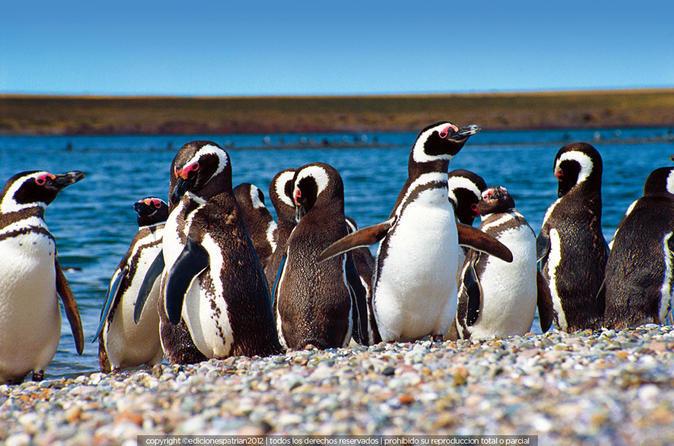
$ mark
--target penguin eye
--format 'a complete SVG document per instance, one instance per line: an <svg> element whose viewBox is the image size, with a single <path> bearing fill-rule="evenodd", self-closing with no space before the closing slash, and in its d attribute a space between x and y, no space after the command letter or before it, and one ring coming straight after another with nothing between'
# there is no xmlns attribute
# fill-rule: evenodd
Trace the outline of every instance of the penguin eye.
<svg viewBox="0 0 674 446"><path fill-rule="evenodd" d="M440 130L439 135L440 137L444 139L447 138L447 137L449 133L449 126L447 126Z"/></svg>
<svg viewBox="0 0 674 446"><path fill-rule="evenodd" d="M159 200L153 200L153 204L156 209L160 208L161 204Z"/></svg>
<svg viewBox="0 0 674 446"><path fill-rule="evenodd" d="M48 174L44 174L42 175L41 175L34 180L37 185L39 186L43 186L47 183L47 179L52 178L53 180L54 176L55 175Z"/></svg>

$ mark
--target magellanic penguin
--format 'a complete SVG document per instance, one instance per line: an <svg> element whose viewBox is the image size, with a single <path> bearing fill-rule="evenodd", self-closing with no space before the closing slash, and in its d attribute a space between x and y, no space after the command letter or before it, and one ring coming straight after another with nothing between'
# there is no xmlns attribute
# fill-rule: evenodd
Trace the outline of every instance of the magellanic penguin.
<svg viewBox="0 0 674 446"><path fill-rule="evenodd" d="M462 273L462 279L459 289L456 322L456 331L449 337L465 339L469 338L478 339L523 335L530 330L534 317L537 303L543 332L547 331L552 323L552 303L546 283L537 270L536 237L534 232L520 212L516 210L514 200L505 187L495 187L484 190L478 208L482 218L481 230L495 238L509 248L513 255L513 261L508 263L489 255L475 251L469 251Z"/></svg>
<svg viewBox="0 0 674 446"><path fill-rule="evenodd" d="M263 192L255 185L248 183L243 183L234 188L233 192L243 219L263 268L267 265L276 246L275 235L277 231L277 225L265 205Z"/></svg>
<svg viewBox="0 0 674 446"><path fill-rule="evenodd" d="M458 169L448 172L448 197L454 208L455 215L458 221L469 226L473 224L475 218L480 215L478 205L481 199L482 193L487 187L483 178L475 173L464 169Z"/></svg>
<svg viewBox="0 0 674 446"><path fill-rule="evenodd" d="M645 184L643 196L632 205L618 228L614 237L614 244L607 263L605 278L605 307L604 322L605 326L619 329L650 323L664 324L671 314L674 283L674 168L658 168L650 174Z"/></svg>
<svg viewBox="0 0 674 446"><path fill-rule="evenodd" d="M224 358L230 356L264 356L281 352L274 324L269 293L262 268L232 192L232 171L230 158L226 151L211 141L197 141L183 145L172 164L176 179L172 189L172 201L178 203L171 212L165 225L163 243L164 272L161 285L161 300L170 323L177 324L183 319L198 350L208 358ZM162 345L166 351L166 340L162 333Z"/></svg>
<svg viewBox="0 0 674 446"><path fill-rule="evenodd" d="M279 267L286 251L286 244L289 237L296 224L295 213L295 208L292 197L294 184L293 183L295 169L285 169L278 173L274 176L269 187L269 193L270 199L276 211L277 217L277 228L273 235L276 245L276 247L265 269L265 273L269 287L272 291L280 269Z"/></svg>
<svg viewBox="0 0 674 446"><path fill-rule="evenodd" d="M297 169L293 181L293 197L298 222L287 241L285 258L280 266L281 272L274 291L274 300L278 335L283 345L290 349L302 349L310 345L321 349L347 346L353 334L356 341L367 344L367 322L365 292L350 254L345 254L320 264L317 260L319 254L332 243L346 235L347 229L344 213L344 187L340 175L332 166L322 163L312 163Z"/></svg>
<svg viewBox="0 0 674 446"><path fill-rule="evenodd" d="M381 338L378 332L374 315L374 310L372 304L372 281L374 274L376 261L368 247L360 247L350 251L356 270L365 291L367 306L367 319L368 339L369 343L380 342ZM347 230L349 234L357 232L358 228L356 221L353 218L346 216Z"/></svg>
<svg viewBox="0 0 674 446"><path fill-rule="evenodd" d="M487 187L483 178L473 172L462 169L458 169L448 172L448 197L454 208L455 215L458 222L467 225L472 226L475 218L479 215L478 203L480 202L482 193ZM463 267L468 248L458 249L457 280L460 282L461 271Z"/></svg>
<svg viewBox="0 0 674 446"><path fill-rule="evenodd" d="M43 171L20 172L8 180L0 196L0 384L21 382L30 371L34 380L42 380L45 369L55 355L61 332L61 317L58 302L60 296L70 324L78 353L82 354L84 342L80 316L76 302L57 258L55 239L48 229L44 219L46 208L62 189L81 180L85 174L75 171L57 175Z"/></svg>
<svg viewBox="0 0 674 446"><path fill-rule="evenodd" d="M420 132L410 153L408 165L408 178L399 195L389 219L382 223L361 229L334 243L321 254L321 259L328 259L357 247L366 246L382 240L378 250L375 274L373 280L373 307L378 330L382 341L414 340L429 335L440 338L446 334L456 312L456 277L459 243L468 244L479 250L495 253L498 257L513 260L510 251L498 241L474 228L456 223L453 208L448 199L448 162L458 153L470 136L480 129L473 125L461 129L449 122L441 122L429 126Z"/></svg>
<svg viewBox="0 0 674 446"><path fill-rule="evenodd" d="M602 158L594 147L585 143L572 143L561 148L554 159L554 174L558 180L558 198L547 210L537 241L537 254L543 276L548 283L557 317L557 326L562 330L570 332L578 330L599 328L604 314L604 295L599 292L603 280L605 267L608 256L608 247L602 233L601 221L602 213L601 188L602 172Z"/></svg>
<svg viewBox="0 0 674 446"><path fill-rule="evenodd" d="M154 197L147 197L136 202L134 208L137 214L138 231L134 237L126 254L114 272L111 279L96 335L99 341L99 365L101 370L107 372L142 365L153 365L161 361L163 355L159 335L159 313L153 310L157 307L159 292L159 280L155 280L147 300L152 311L145 311L138 323L134 322L134 310L144 278L157 255L161 254L164 224L168 216L168 205L161 199Z"/></svg>

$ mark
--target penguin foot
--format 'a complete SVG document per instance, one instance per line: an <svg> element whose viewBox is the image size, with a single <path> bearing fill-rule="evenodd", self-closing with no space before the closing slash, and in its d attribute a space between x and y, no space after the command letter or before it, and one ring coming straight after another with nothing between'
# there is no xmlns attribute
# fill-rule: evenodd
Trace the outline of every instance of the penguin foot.
<svg viewBox="0 0 674 446"><path fill-rule="evenodd" d="M444 336L442 335L433 335L432 337L432 341L434 342L438 342L440 343L444 342Z"/></svg>
<svg viewBox="0 0 674 446"><path fill-rule="evenodd" d="M44 370L34 370L32 373L32 381L37 381L35 382L42 381L44 378Z"/></svg>

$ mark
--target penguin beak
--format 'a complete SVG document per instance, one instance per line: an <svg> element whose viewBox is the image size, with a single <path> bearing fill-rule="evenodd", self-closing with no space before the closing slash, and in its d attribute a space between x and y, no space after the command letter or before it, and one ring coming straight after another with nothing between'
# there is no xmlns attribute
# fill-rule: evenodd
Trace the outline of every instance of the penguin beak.
<svg viewBox="0 0 674 446"><path fill-rule="evenodd" d="M66 187L82 180L85 176L84 172L78 171L73 171L63 174L55 175L54 177L47 186L48 187L54 190L60 191Z"/></svg>
<svg viewBox="0 0 674 446"><path fill-rule="evenodd" d="M450 135L449 138L456 141L464 141L470 137L482 130L478 125L471 124L461 128L457 131Z"/></svg>
<svg viewBox="0 0 674 446"><path fill-rule="evenodd" d="M183 195L192 188L195 182L195 179L185 179L178 177L176 180L175 186L171 195L170 199L172 204L174 205L179 202Z"/></svg>

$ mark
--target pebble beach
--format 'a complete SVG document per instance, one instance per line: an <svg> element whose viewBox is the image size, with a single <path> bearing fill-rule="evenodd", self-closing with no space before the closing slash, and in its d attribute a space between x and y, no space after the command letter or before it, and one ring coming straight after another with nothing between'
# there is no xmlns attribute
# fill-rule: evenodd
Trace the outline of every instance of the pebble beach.
<svg viewBox="0 0 674 446"><path fill-rule="evenodd" d="M674 327L651 325L625 331L606 330L569 334L558 332L484 341L422 341L340 349L299 351L267 358L238 357L186 366L163 365L115 374L99 373L0 387L0 442L8 445L87 444L135 444L138 434L376 434L380 435L421 434L537 434L539 444L672 444L674 440Z"/></svg>

